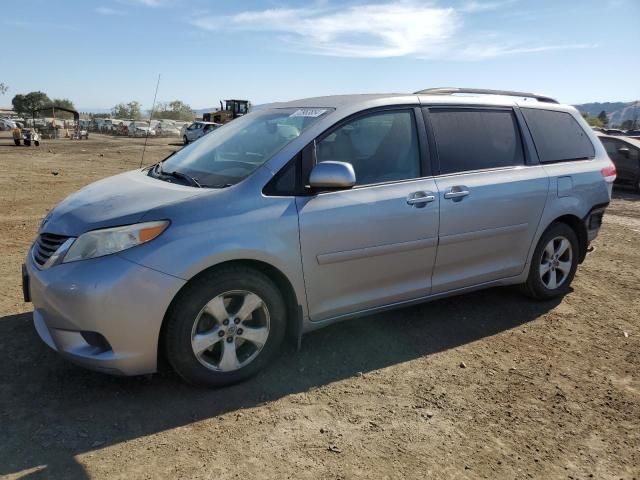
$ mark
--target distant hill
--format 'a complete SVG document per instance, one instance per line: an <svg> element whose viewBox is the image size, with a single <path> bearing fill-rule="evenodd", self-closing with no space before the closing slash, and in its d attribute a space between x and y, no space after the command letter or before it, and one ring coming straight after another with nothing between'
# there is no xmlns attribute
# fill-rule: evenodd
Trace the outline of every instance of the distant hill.
<svg viewBox="0 0 640 480"><path fill-rule="evenodd" d="M639 100L631 102L601 102L587 103L578 105L574 105L580 112L587 113L592 116L596 116L603 110L606 112L609 119L609 126L620 125L623 121L628 120L640 119L640 102Z"/></svg>

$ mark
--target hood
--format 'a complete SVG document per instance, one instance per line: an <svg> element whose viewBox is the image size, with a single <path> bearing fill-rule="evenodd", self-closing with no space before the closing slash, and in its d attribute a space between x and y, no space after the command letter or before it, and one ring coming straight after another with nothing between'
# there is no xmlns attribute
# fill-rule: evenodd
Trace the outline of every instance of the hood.
<svg viewBox="0 0 640 480"><path fill-rule="evenodd" d="M148 176L139 169L104 179L89 185L68 197L52 210L41 226L41 231L66 236L76 236L90 230L134 223L140 221L146 212L154 208L178 202L197 195L202 195L212 191L208 189L201 189L169 183Z"/></svg>

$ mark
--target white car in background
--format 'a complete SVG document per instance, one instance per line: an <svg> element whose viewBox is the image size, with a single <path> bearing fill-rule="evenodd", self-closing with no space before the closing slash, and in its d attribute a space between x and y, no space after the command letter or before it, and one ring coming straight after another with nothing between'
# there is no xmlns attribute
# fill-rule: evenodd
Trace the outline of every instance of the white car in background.
<svg viewBox="0 0 640 480"><path fill-rule="evenodd" d="M191 124L187 127L183 127L182 134L183 142L185 145L198 139L210 132L213 131L221 126L221 124L211 122L197 121Z"/></svg>
<svg viewBox="0 0 640 480"><path fill-rule="evenodd" d="M129 136L137 137L154 136L156 135L156 131L149 126L149 122L139 121L134 121L129 124L128 128Z"/></svg>
<svg viewBox="0 0 640 480"><path fill-rule="evenodd" d="M167 120L163 120L159 122L155 128L156 135L165 136L180 136L182 131L176 126L175 122Z"/></svg>
<svg viewBox="0 0 640 480"><path fill-rule="evenodd" d="M16 128L16 124L13 120L4 118L0 118L0 130L8 130Z"/></svg>

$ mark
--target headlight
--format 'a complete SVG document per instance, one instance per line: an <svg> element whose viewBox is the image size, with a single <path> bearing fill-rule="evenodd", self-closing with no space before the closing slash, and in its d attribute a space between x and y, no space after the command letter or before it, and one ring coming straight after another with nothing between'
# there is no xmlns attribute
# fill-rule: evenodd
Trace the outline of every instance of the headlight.
<svg viewBox="0 0 640 480"><path fill-rule="evenodd" d="M63 263L93 258L102 256L122 251L127 249L150 241L159 236L169 226L169 221L154 221L118 227L109 228L91 231L80 235L74 242L69 249L64 258Z"/></svg>

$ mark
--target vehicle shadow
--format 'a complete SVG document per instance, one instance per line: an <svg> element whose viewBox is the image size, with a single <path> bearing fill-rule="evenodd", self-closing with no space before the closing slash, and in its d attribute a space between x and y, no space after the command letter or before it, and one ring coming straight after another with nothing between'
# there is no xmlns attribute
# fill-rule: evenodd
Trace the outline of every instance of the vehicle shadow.
<svg viewBox="0 0 640 480"><path fill-rule="evenodd" d="M616 184L612 192L612 198L615 199L631 201L640 201L640 193L635 191L634 187L625 185L618 185Z"/></svg>
<svg viewBox="0 0 640 480"><path fill-rule="evenodd" d="M188 386L171 373L133 378L118 378L84 370L65 362L42 343L33 329L30 313L8 316L0 319L0 378L2 392L0 399L0 476L20 472L34 478L88 478L83 467L74 459L74 455L273 401L289 394L301 392L357 375L457 347L530 322L556 306L560 301L532 302L508 287L482 291L340 323L306 335L300 353L289 344L279 359L266 371L245 383L218 390L207 390Z"/></svg>

